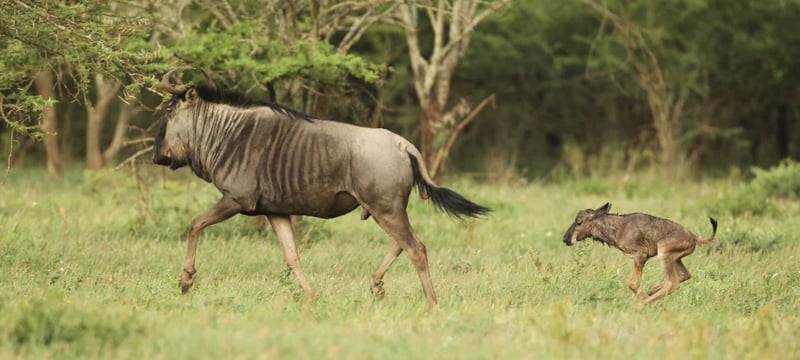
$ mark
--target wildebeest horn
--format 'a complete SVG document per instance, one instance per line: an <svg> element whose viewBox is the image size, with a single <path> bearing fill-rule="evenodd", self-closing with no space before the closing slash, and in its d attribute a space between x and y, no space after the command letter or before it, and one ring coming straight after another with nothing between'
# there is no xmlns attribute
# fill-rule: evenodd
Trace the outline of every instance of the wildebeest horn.
<svg viewBox="0 0 800 360"><path fill-rule="evenodd" d="M174 95L182 95L188 90L188 86L183 84L175 85L170 84L170 78L178 68L175 68L166 73L162 78L162 83L168 92Z"/></svg>
<svg viewBox="0 0 800 360"><path fill-rule="evenodd" d="M207 86L214 90L216 90L216 86L215 84L208 73L203 69L200 69L204 76L205 77Z"/></svg>

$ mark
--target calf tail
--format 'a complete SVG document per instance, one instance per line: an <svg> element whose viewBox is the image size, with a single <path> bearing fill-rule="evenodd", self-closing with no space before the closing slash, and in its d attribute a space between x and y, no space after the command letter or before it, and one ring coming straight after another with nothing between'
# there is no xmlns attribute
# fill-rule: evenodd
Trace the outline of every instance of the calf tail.
<svg viewBox="0 0 800 360"><path fill-rule="evenodd" d="M465 198L453 190L444 187L440 187L435 184L430 177L424 164L420 161L421 157L418 151L410 151L413 149L407 149L411 163L414 181L422 198L426 199L430 198L438 209L450 215L459 218L463 216L477 217L491 211L491 209L477 204Z"/></svg>
<svg viewBox="0 0 800 360"><path fill-rule="evenodd" d="M709 217L712 227L713 231L711 236L709 238L705 239L700 239L698 236L698 242L701 244L707 244L714 240L717 230L717 221L713 217Z"/></svg>

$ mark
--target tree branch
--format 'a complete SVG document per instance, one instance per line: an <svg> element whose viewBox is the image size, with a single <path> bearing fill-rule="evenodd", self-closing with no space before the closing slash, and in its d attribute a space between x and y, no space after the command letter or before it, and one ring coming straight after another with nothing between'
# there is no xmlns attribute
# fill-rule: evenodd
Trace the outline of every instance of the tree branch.
<svg viewBox="0 0 800 360"><path fill-rule="evenodd" d="M103 158L105 162L107 162L114 158L122 148L130 143L130 142L125 141L126 132L131 119L139 110L139 108L134 108L130 105L123 102L121 106L111 143L108 146L103 153Z"/></svg>
<svg viewBox="0 0 800 360"><path fill-rule="evenodd" d="M434 166L432 168L431 177L435 177L444 167L449 156L450 151L459 135L486 106L491 104L493 109L496 107L495 94L491 94L485 98L466 116L461 120L451 132L444 147L440 149L434 162Z"/></svg>
<svg viewBox="0 0 800 360"><path fill-rule="evenodd" d="M389 16L399 5L399 3L393 3L388 8L377 14L372 14L372 9L370 9L361 17L356 20L340 43L337 49L340 53L347 53L353 45L358 41L369 27L376 22Z"/></svg>
<svg viewBox="0 0 800 360"><path fill-rule="evenodd" d="M127 158L114 168L114 170L118 170L128 163L130 163L134 161L140 156L154 149L152 145L148 147L138 151L132 155Z"/></svg>

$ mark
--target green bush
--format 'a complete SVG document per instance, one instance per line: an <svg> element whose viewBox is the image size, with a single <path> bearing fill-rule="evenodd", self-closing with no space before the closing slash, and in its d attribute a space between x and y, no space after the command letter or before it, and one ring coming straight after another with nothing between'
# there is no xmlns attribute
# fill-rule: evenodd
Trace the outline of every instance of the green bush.
<svg viewBox="0 0 800 360"><path fill-rule="evenodd" d="M757 190L762 194L768 197L777 198L796 198L800 197L800 163L788 159L783 161L778 165L767 170L756 168L751 169L754 175L754 179L749 184L753 190Z"/></svg>
<svg viewBox="0 0 800 360"><path fill-rule="evenodd" d="M41 297L15 302L6 302L0 309L4 319L0 323L0 333L11 346L21 351L30 347L57 347L67 349L76 354L92 354L101 349L108 347L117 347L130 336L142 332L140 327L128 317L103 309L84 309L64 301L63 296L53 293Z"/></svg>
<svg viewBox="0 0 800 360"><path fill-rule="evenodd" d="M736 190L732 191L717 199L710 202L707 207L716 212L727 212L733 215L753 214L758 216L769 215L774 215L778 213L777 200L796 199L800 197L800 164L791 160L786 160L768 170L755 167L751 168L753 179Z"/></svg>

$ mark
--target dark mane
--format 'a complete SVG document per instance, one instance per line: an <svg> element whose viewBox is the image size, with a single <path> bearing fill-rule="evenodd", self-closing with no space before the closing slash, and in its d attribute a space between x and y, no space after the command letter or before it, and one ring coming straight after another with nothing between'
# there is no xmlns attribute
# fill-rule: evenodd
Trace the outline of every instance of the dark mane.
<svg viewBox="0 0 800 360"><path fill-rule="evenodd" d="M277 112L282 113L294 119L302 119L310 121L313 119L321 119L319 117L285 106L267 101L251 98L239 92L227 90L220 90L204 85L197 85L195 88L198 94L204 101L209 102L228 105L243 108L266 106Z"/></svg>

